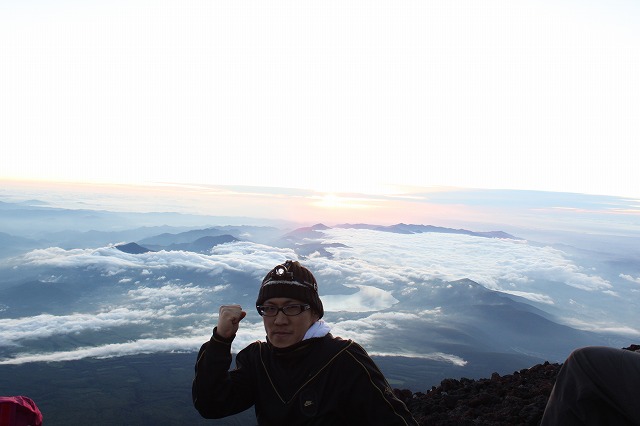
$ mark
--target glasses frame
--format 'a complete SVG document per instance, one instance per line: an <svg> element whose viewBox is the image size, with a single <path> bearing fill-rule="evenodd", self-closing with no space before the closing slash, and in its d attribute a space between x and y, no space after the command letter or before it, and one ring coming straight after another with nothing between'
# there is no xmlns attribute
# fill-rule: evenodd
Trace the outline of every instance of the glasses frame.
<svg viewBox="0 0 640 426"><path fill-rule="evenodd" d="M261 305L255 306L259 314L264 317L276 317L280 311L286 316L296 316L301 314L311 308L310 304L290 304L282 307L278 307L271 305ZM284 310L293 307L299 307L301 308L300 312L293 314L289 314ZM263 310L265 308L271 308L276 309L275 314L271 315L267 315Z"/></svg>

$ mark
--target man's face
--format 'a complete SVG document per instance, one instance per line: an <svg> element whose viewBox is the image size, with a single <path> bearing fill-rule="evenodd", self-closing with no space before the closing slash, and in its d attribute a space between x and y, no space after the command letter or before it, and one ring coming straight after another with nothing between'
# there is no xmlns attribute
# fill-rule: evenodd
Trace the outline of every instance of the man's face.
<svg viewBox="0 0 640 426"><path fill-rule="evenodd" d="M318 315L314 313L309 308L298 315L292 316L287 316L281 310L276 316L272 317L263 316L263 322L270 343L277 348L285 348L301 341L311 325L318 320ZM297 304L303 304L305 303L295 299L285 298L272 298L265 301L263 305L273 306L280 308L288 305Z"/></svg>

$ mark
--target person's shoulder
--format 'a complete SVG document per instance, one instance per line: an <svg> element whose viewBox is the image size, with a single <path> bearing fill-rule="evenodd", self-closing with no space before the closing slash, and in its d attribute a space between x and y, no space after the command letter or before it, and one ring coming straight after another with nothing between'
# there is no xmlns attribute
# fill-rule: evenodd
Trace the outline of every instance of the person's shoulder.
<svg viewBox="0 0 640 426"><path fill-rule="evenodd" d="M362 346L353 340L349 340L349 344L344 351L349 354L352 359L358 361L370 361L371 359L370 355L367 352Z"/></svg>
<svg viewBox="0 0 640 426"><path fill-rule="evenodd" d="M346 340L339 338L333 338L326 343L333 348L325 351L326 354L331 354L332 361L352 371L364 371L373 368L377 368L372 358L362 346L353 340Z"/></svg>
<svg viewBox="0 0 640 426"><path fill-rule="evenodd" d="M335 336L329 333L325 336L319 340L325 347L339 350L348 349L354 342L351 340Z"/></svg>
<svg viewBox="0 0 640 426"><path fill-rule="evenodd" d="M324 335L326 336L310 339L307 344L309 349L313 355L314 359L335 360L337 356L347 351L352 342L351 340L346 340L339 337L335 337L330 334Z"/></svg>
<svg viewBox="0 0 640 426"><path fill-rule="evenodd" d="M344 342L348 342L347 349L351 352L356 352L366 354L366 352L364 348L354 340L345 340L340 338L336 338Z"/></svg>
<svg viewBox="0 0 640 426"><path fill-rule="evenodd" d="M357 361L366 361L371 359L366 350L359 344L353 340L349 339L344 339L340 337L335 337L329 334L323 339L324 343L325 353L330 353L342 355L346 355L350 362Z"/></svg>

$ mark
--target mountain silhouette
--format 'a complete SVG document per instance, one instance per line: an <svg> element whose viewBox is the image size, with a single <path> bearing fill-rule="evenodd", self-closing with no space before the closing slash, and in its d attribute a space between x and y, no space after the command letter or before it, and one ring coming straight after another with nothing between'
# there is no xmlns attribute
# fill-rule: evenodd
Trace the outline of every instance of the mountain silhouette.
<svg viewBox="0 0 640 426"><path fill-rule="evenodd" d="M166 250L178 250L195 252L200 253L207 253L215 246L231 242L240 241L232 235L224 234L225 235L213 236L206 236L189 243L172 244L166 247Z"/></svg>
<svg viewBox="0 0 640 426"><path fill-rule="evenodd" d="M199 229L176 233L165 233L140 240L139 243L148 246L168 246L186 243L191 243L203 237L224 235L226 233L216 228L207 228L203 229Z"/></svg>
<svg viewBox="0 0 640 426"><path fill-rule="evenodd" d="M131 254L141 254L153 251L145 247L141 246L136 243L133 242L131 243L116 245L115 248L123 252Z"/></svg>
<svg viewBox="0 0 640 426"><path fill-rule="evenodd" d="M438 233L458 234L489 238L521 239L502 231L477 232L464 229L457 229L428 225L420 225L399 223L399 224L388 226L378 226L372 229L386 232L390 232L404 234L410 234L431 232Z"/></svg>

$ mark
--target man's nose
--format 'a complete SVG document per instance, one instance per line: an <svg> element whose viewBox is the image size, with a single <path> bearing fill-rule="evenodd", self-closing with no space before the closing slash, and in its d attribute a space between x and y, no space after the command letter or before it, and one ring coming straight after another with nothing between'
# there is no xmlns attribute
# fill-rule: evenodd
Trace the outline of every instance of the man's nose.
<svg viewBox="0 0 640 426"><path fill-rule="evenodd" d="M288 317L281 311L279 311L274 319L274 323L279 324L283 324L288 322Z"/></svg>

